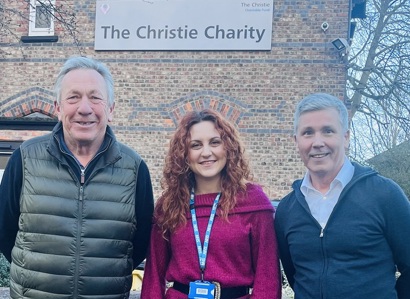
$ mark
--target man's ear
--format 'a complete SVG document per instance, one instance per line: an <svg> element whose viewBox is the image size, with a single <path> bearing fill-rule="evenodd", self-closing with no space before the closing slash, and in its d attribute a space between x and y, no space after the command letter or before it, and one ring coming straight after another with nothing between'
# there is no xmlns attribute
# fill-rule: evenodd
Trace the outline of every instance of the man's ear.
<svg viewBox="0 0 410 299"><path fill-rule="evenodd" d="M55 110L56 110L59 122L60 120L61 122L61 108L59 104L58 105L57 101L54 101Z"/></svg>
<svg viewBox="0 0 410 299"><path fill-rule="evenodd" d="M294 145L296 149L296 150L299 154L299 149L298 142L296 134L294 134L293 137Z"/></svg>
<svg viewBox="0 0 410 299"><path fill-rule="evenodd" d="M108 115L108 122L112 122L113 118L113 114L115 106L115 103L113 103L113 105L109 108Z"/></svg>
<svg viewBox="0 0 410 299"><path fill-rule="evenodd" d="M346 152L349 148L350 140L350 130L349 130L345 133L344 138L344 145Z"/></svg>

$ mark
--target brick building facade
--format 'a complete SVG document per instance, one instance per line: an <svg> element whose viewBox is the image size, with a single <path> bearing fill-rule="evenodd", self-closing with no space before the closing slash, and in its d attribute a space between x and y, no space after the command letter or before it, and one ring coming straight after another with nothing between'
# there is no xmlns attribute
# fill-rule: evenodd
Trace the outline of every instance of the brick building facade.
<svg viewBox="0 0 410 299"><path fill-rule="evenodd" d="M58 71L67 57L80 54L96 58L106 63L114 75L116 102L112 126L117 138L138 151L148 164L152 176L155 195L159 196L162 167L169 140L181 115L188 110L208 107L220 111L237 125L245 143L256 180L263 185L270 198L280 198L288 192L294 179L303 176L304 168L295 149L292 136L292 122L294 107L297 101L307 94L314 92L327 92L344 99L346 79L346 65L331 42L334 38L348 38L351 6L350 1L334 0L304 0L298 1L274 0L272 44L271 51L94 51L95 1L84 0L74 1L58 1L73 10L77 17L79 47L75 45L69 34L55 25L58 42L18 43L12 35L0 35L0 88L0 120L8 125L0 126L0 142L25 140L47 132L35 126L20 130L12 125L13 121L33 116L55 117L52 88ZM22 18L13 30L18 37L28 35L28 22ZM28 13L23 1L12 1L9 5ZM326 31L322 29L324 21L329 25Z"/></svg>

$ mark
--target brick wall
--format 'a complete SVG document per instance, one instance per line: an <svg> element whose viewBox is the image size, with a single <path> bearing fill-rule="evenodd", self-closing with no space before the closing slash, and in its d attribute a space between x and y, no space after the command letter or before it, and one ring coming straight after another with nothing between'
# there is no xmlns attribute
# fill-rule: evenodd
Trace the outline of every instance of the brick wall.
<svg viewBox="0 0 410 299"><path fill-rule="evenodd" d="M81 53L101 60L109 66L115 78L116 104L112 126L119 140L136 149L146 161L151 171L156 197L161 193L159 182L169 139L175 128L179 117L188 110L210 107L223 113L237 125L244 140L256 180L263 185L266 192L271 198L279 198L289 192L293 180L303 175L304 169L295 149L292 136L292 121L294 106L304 95L313 92L329 92L343 99L345 87L345 66L331 44L332 39L347 36L349 9L349 1L334 0L312 1L274 1L272 51L93 51L93 42L95 11L95 1L63 1L66 7L71 6L78 16L80 47L76 46L67 32L59 29L57 33L59 39L57 43L19 44L10 36L0 35L0 86L0 117L23 117L35 112L50 116L54 115L52 87L59 69L67 57ZM0 131L0 140L25 140L45 132ZM19 36L28 34L26 21L20 20L21 26L15 28L15 33ZM325 21L329 23L329 29L324 33L320 25ZM9 5L24 8L18 0Z"/></svg>

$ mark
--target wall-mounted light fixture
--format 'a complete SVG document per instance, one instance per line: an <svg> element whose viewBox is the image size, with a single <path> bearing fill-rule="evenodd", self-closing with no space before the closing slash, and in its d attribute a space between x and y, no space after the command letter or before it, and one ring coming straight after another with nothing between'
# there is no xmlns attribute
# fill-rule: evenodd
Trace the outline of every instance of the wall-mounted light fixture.
<svg viewBox="0 0 410 299"><path fill-rule="evenodd" d="M338 38L332 41L333 46L337 49L341 57L343 57L347 54L350 47L350 46L346 39L342 38Z"/></svg>

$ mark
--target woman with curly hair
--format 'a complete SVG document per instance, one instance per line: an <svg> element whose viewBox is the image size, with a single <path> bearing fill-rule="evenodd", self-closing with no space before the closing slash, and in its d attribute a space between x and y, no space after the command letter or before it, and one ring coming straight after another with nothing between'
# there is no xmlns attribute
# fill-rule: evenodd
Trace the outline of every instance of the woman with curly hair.
<svg viewBox="0 0 410 299"><path fill-rule="evenodd" d="M274 209L260 186L253 183L248 163L244 156L244 148L235 127L215 111L206 109L199 112L189 112L182 119L171 141L165 164L161 184L164 191L156 203L150 248L146 263L141 296L142 299L222 298L227 299L241 298L264 299L281 299L281 280L273 218Z"/></svg>

